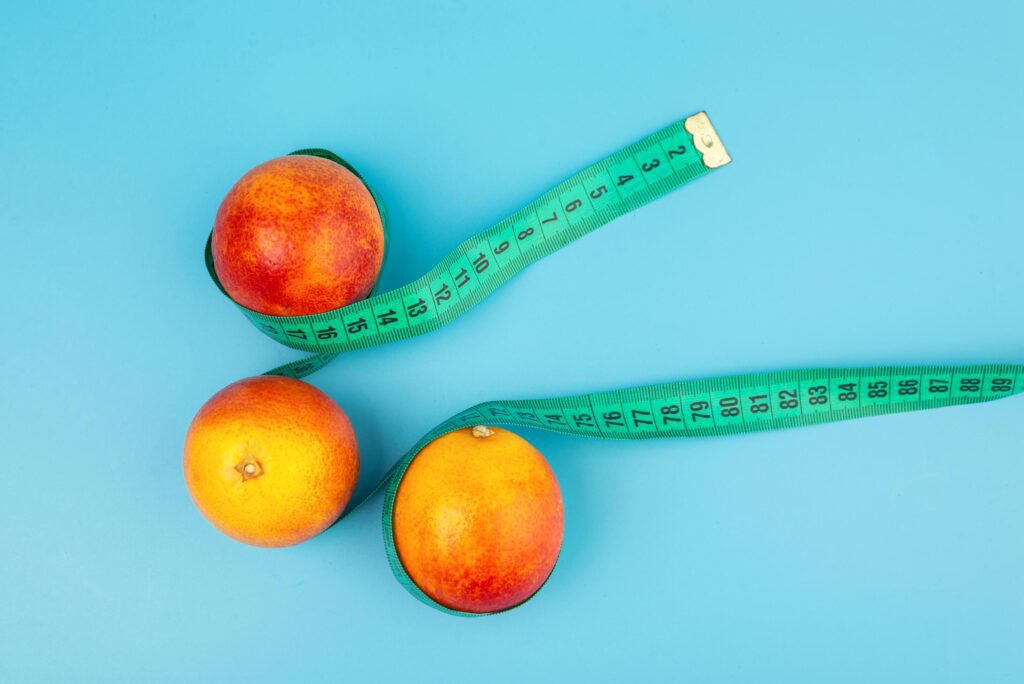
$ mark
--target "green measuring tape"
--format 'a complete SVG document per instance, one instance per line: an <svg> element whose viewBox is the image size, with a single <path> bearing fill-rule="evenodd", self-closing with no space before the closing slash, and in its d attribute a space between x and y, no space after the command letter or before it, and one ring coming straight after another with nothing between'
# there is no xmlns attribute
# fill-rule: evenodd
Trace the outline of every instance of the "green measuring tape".
<svg viewBox="0 0 1024 684"><path fill-rule="evenodd" d="M414 597L441 611L460 616L481 615L453 610L437 603L420 590L406 573L395 548L392 524L394 500L402 478L416 454L438 436L472 425L495 425L538 428L579 436L626 440L680 437L710 437L794 427L894 413L984 402L1024 393L1024 365L985 365L961 367L900 367L821 369L766 373L655 385L551 399L483 402L451 417L426 434L385 476L378 488L386 484L383 523L384 543L390 567L396 578Z"/></svg>
<svg viewBox="0 0 1024 684"><path fill-rule="evenodd" d="M800 426L901 412L983 402L1024 393L1024 365L987 365L959 367L892 367L787 371L655 385L551 399L483 402L444 421L421 438L407 454L393 466L363 502L384 487L383 531L388 562L400 584L424 603L453 615L480 616L444 607L422 592L405 572L394 545L392 519L395 496L403 476L416 454L438 436L477 424L535 428L604 439L637 440L673 437L709 437ZM280 317L261 314L238 305L249 320L267 335L291 348L314 352L314 356L273 369L267 373L301 378L323 367L339 353L416 336L443 327L534 262L611 221L731 161L706 115L701 113L656 132L567 179L519 211L463 243L426 274L406 286L329 312L307 316ZM327 157L358 173L343 160L323 149L295 152ZM209 240L205 257L210 276L223 292L214 270ZM386 229L387 223L382 203L374 193Z"/></svg>
<svg viewBox="0 0 1024 684"><path fill-rule="evenodd" d="M731 161L705 113L700 113L656 132L568 178L519 211L463 243L427 273L408 285L323 314L300 316L269 316L238 305L246 317L263 333L290 348L313 352L317 355L273 369L267 373L301 378L323 367L341 352L379 345L431 332L454 320L529 265L619 217ZM210 239L205 254L208 273L225 296L214 267ZM313 154L336 160L358 175L354 168L332 153L322 150L301 150L295 154ZM384 219L383 203L370 189Z"/></svg>

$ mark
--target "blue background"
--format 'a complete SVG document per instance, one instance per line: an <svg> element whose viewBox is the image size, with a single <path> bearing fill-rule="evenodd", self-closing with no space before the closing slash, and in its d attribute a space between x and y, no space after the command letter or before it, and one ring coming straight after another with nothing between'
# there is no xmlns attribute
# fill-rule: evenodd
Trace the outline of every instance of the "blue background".
<svg viewBox="0 0 1024 684"><path fill-rule="evenodd" d="M383 195L393 217L393 242L382 285L395 288L423 272L454 246L575 170L678 118L707 108L735 163L603 229L532 268L464 318L434 335L345 356L311 378L350 414L362 445L364 493L399 455L438 421L482 399L538 397L721 374L813 366L1022 361L1021 160L1024 155L1024 10L1019 2L852 3L840 11L819 3L464 3L170 3L154 6L5 3L0 20L0 211L3 332L0 353L0 681L221 681L850 681L1006 682L1024 680L1024 517L1021 400L716 440L621 443L528 433L551 461L564 491L568 525L560 565L537 599L513 613L481 620L456 619L418 604L393 580L384 558L377 501L307 544L284 550L251 549L218 534L191 505L180 473L182 438L195 410L221 386L298 356L258 334L207 280L200 252L223 193L250 166L301 146L325 146L350 158Z"/></svg>

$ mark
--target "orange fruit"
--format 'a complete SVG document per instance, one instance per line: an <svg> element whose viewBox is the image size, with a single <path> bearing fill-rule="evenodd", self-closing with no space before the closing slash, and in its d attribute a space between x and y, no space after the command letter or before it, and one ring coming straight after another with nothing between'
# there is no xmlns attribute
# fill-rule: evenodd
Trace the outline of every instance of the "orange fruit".
<svg viewBox="0 0 1024 684"><path fill-rule="evenodd" d="M212 396L195 415L185 440L183 465L187 489L200 511L215 527L234 539L257 546L278 547L296 544L321 533L340 516L351 496L358 478L359 458L355 435L347 416L333 400L304 381L278 376L259 376L237 381Z"/></svg>
<svg viewBox="0 0 1024 684"><path fill-rule="evenodd" d="M547 579L555 564L563 539L564 517L561 494L555 475L542 455L524 439L509 431L481 426L456 431L433 440L412 460L397 489L393 510L393 536L398 556L407 574L424 593L445 607L466 612L483 613L511 608L531 597Z"/></svg>
<svg viewBox="0 0 1024 684"><path fill-rule="evenodd" d="M343 166L325 158L306 155L291 155L270 160L247 172L229 191L216 214L212 237L212 254L219 281L233 300L249 309L277 316L313 314L331 310L365 298L373 288L381 269L384 251L383 223L373 196L360 178Z"/></svg>

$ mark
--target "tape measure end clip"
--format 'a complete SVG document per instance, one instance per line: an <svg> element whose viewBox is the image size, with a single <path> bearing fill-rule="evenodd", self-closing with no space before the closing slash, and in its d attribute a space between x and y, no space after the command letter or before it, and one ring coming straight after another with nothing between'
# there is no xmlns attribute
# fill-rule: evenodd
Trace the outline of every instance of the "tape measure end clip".
<svg viewBox="0 0 1024 684"><path fill-rule="evenodd" d="M701 111L694 115L687 118L684 122L684 128L692 137L694 146L701 155L702 161L706 168L713 169L723 166L731 162L731 158L705 112Z"/></svg>

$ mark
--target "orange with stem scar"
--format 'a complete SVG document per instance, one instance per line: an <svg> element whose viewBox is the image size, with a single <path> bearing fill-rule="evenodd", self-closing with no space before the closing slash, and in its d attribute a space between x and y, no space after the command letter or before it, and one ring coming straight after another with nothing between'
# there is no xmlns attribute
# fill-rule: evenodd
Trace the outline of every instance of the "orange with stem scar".
<svg viewBox="0 0 1024 684"><path fill-rule="evenodd" d="M483 613L508 609L530 598L547 579L555 565L563 537L564 519L562 498L557 481L545 458L531 445L513 432L480 426L451 432L432 441L412 460L396 492L392 519L395 548L406 573L423 592L445 607L466 612Z"/></svg>
<svg viewBox="0 0 1024 684"><path fill-rule="evenodd" d="M322 532L340 516L353 492L359 472L359 455L355 434L345 413L326 395L304 381L278 376L258 376L233 383L213 396L195 416L186 437L183 462L186 485L198 509L218 529L237 540L257 546L276 547L297 544Z"/></svg>

